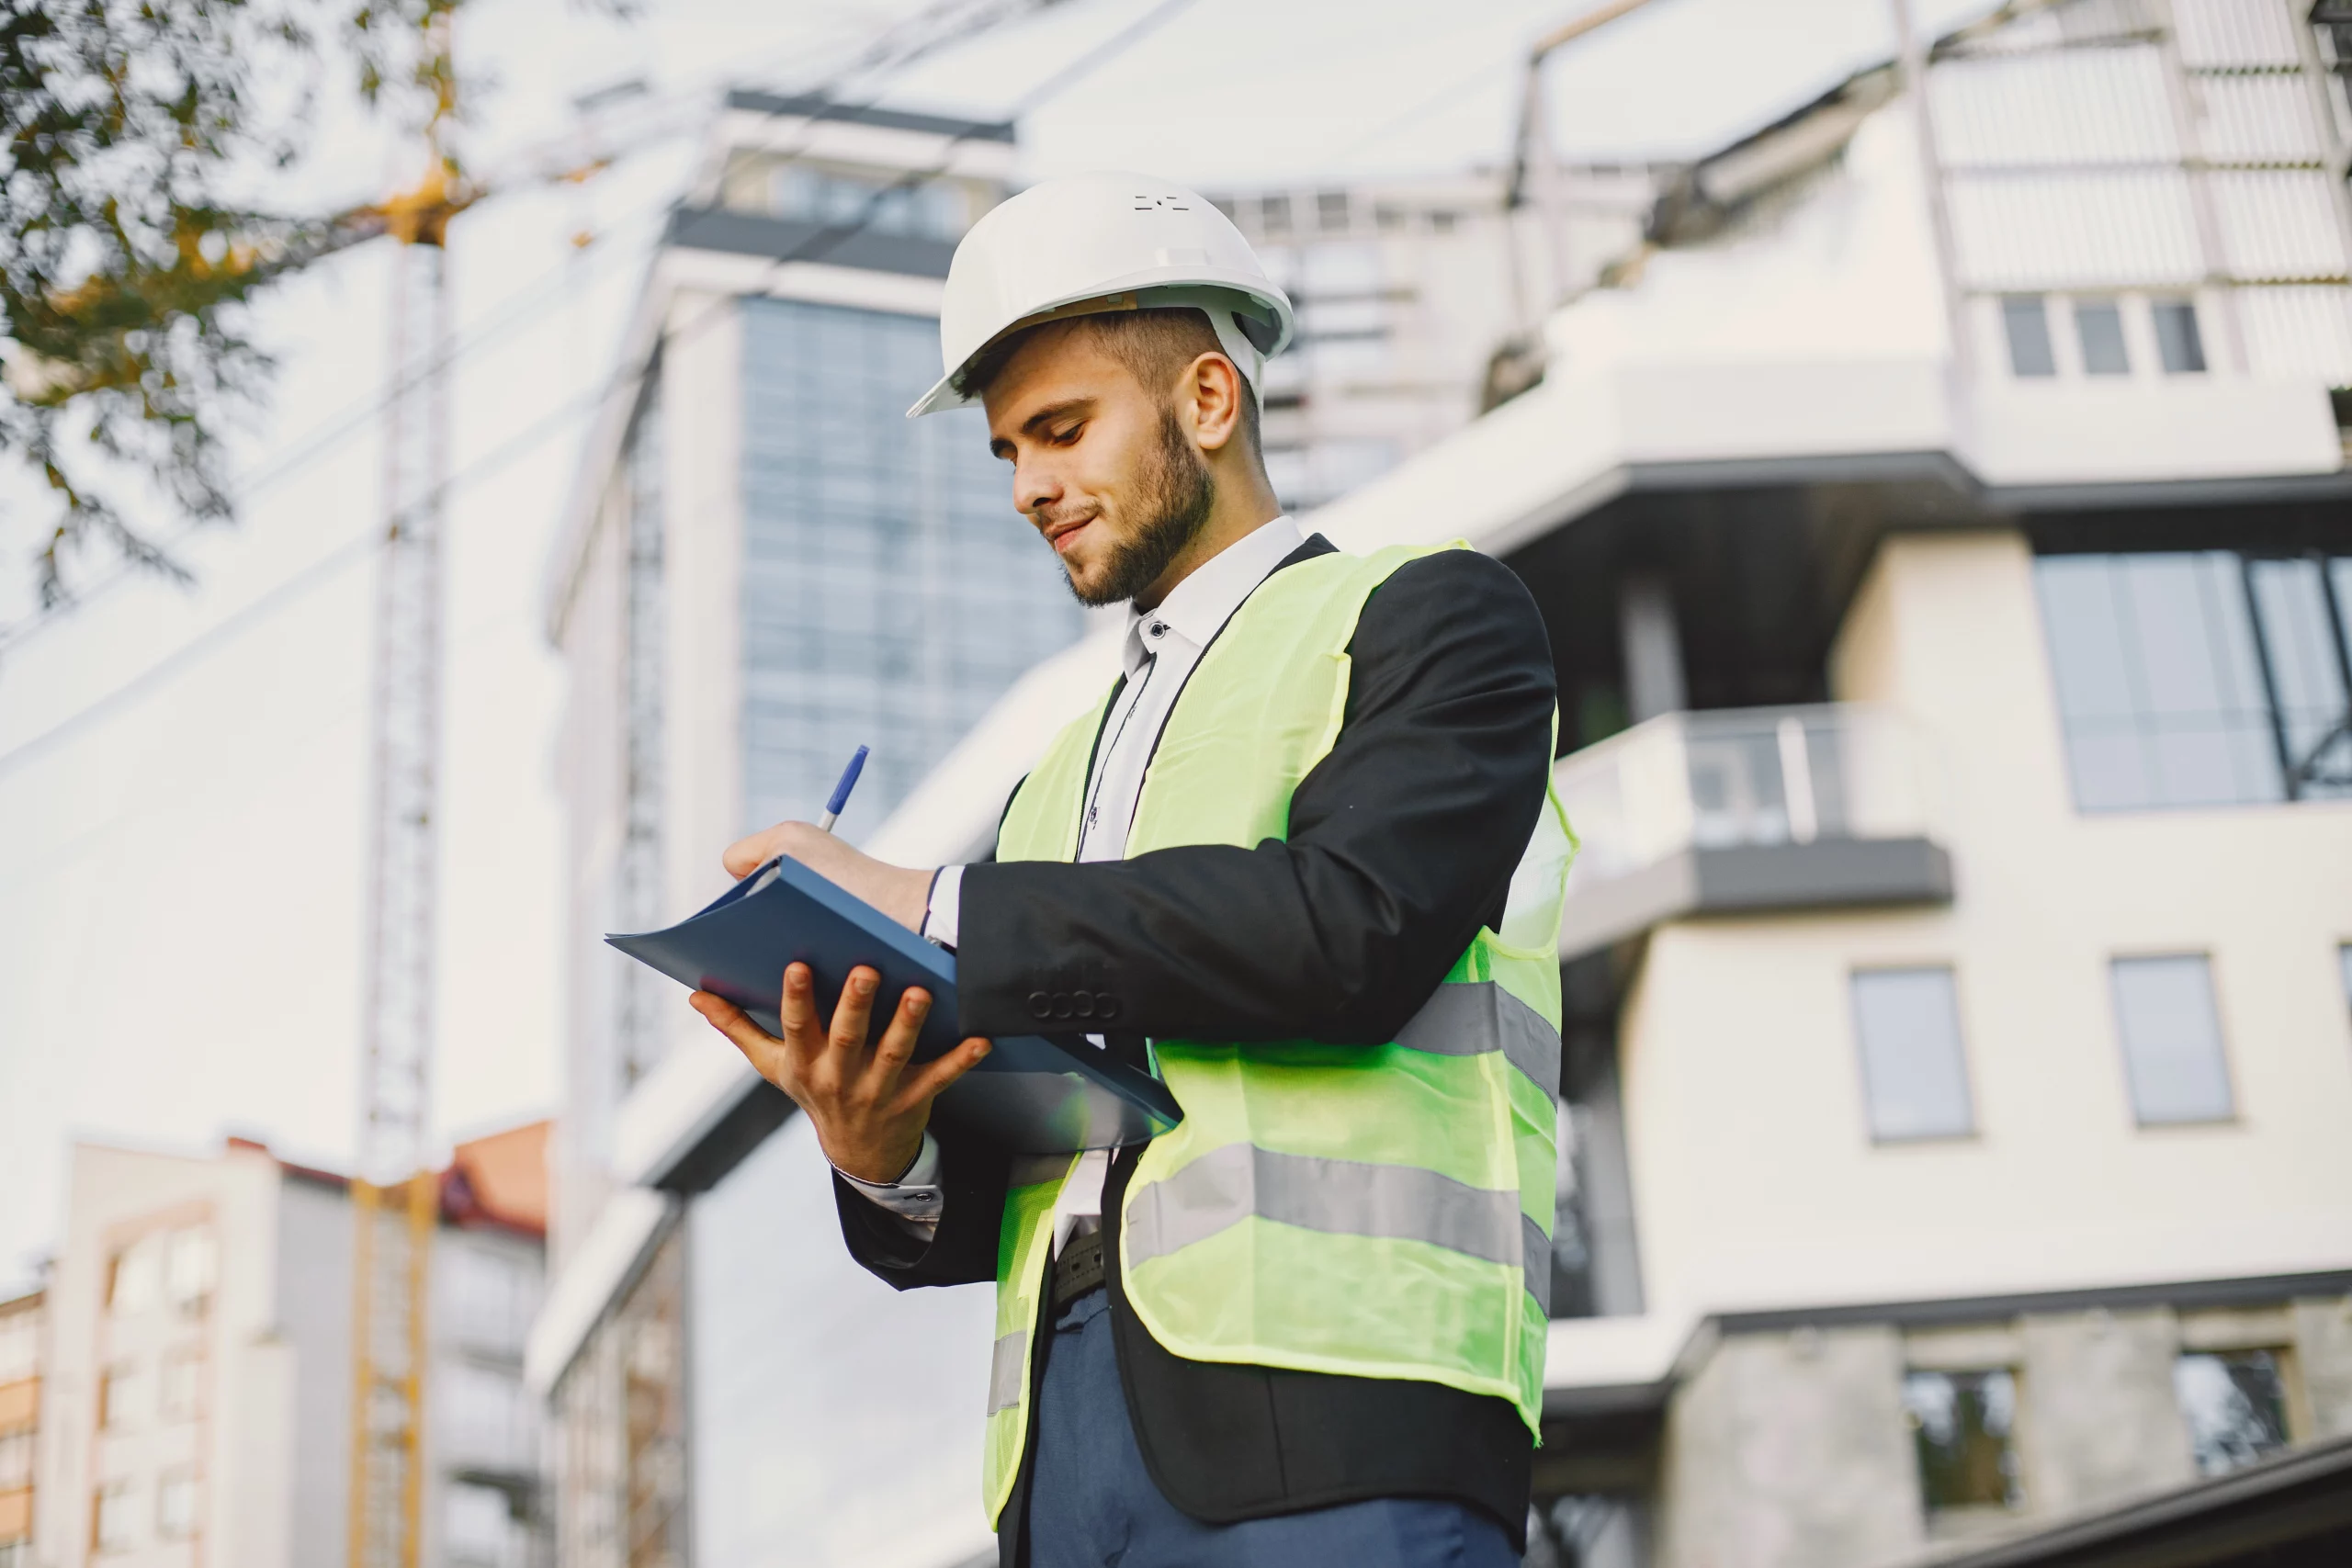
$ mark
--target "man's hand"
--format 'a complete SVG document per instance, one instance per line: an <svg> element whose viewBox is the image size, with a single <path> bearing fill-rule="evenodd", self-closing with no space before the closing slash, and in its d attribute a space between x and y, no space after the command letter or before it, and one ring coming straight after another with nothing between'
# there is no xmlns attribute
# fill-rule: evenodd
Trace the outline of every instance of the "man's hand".
<svg viewBox="0 0 2352 1568"><path fill-rule="evenodd" d="M788 855L911 930L921 931L935 869L901 868L869 857L811 823L789 821L736 841L724 852L723 863L729 874L740 879L778 854Z"/></svg>
<svg viewBox="0 0 2352 1568"><path fill-rule="evenodd" d="M933 998L922 988L909 988L879 1041L869 1046L871 1010L879 975L863 964L851 971L829 1030L817 1021L810 970L796 962L785 973L780 1010L781 1037L770 1035L733 1005L713 994L696 991L691 1005L740 1048L760 1075L787 1094L810 1118L828 1159L844 1174L877 1183L895 1182L918 1155L933 1099L984 1058L991 1045L986 1038L970 1038L910 1075L907 1066Z"/></svg>

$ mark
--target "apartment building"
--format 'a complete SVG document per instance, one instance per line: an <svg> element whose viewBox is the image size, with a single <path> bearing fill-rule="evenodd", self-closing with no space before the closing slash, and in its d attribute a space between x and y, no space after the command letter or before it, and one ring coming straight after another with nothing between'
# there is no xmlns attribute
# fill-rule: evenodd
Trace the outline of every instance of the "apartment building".
<svg viewBox="0 0 2352 1568"><path fill-rule="evenodd" d="M49 1282L32 1548L22 1560L47 1568L308 1567L347 1558L354 1220L345 1178L275 1158L263 1145L233 1138L219 1155L197 1157L75 1144L62 1243ZM431 1255L422 1561L444 1568L539 1568L538 1413L522 1391L519 1357L543 1276L545 1122L459 1145L441 1181L440 1220Z"/></svg>
<svg viewBox="0 0 2352 1568"><path fill-rule="evenodd" d="M32 1538L37 1513L36 1457L41 1416L41 1371L46 1323L45 1292L34 1289L0 1303L0 1568L28 1568L33 1562Z"/></svg>
<svg viewBox="0 0 2352 1568"><path fill-rule="evenodd" d="M837 1246L816 1251L807 1195L823 1190L804 1137L767 1140L786 1109L690 1011L676 986L601 947L602 933L664 925L707 902L724 886L720 850L755 826L816 813L856 746L873 749L839 831L863 840L1022 672L1078 637L1085 616L1008 496L976 411L904 420L938 373L937 310L955 241L1007 190L1014 130L1007 125L741 91L729 95L694 184L650 270L627 355L652 369L616 399L590 446L549 581L550 631L571 675L560 769L570 834L569 1058L556 1224L561 1278L534 1347L534 1378L555 1396L562 1562L570 1568L806 1560L823 1543L973 1533L961 1494L913 1497L890 1476L945 1446L977 1464L977 1433L942 1416L965 1404L955 1342L899 1325L906 1350L870 1389L852 1378L860 1362L792 1339L861 1333ZM694 1165L651 1186L635 1109L690 1102L710 1143Z"/></svg>
<svg viewBox="0 0 2352 1568"><path fill-rule="evenodd" d="M1558 784L1583 840L1562 942L1570 1007L1555 1297L1591 1314L1555 1323L1542 1477L1550 1562L1850 1565L1926 1561L2006 1538L1983 1562L2076 1561L2033 1533L2352 1432L2352 1148L2336 1133L2352 1100L2352 490L2341 425L2352 368L2341 35L2307 8L2241 0L2177 5L2018 6L1935 45L1926 116L1879 71L1719 157L1736 166L1840 129L1836 148L1676 245L1664 213L1626 280L1555 315L1545 383L1317 520L1343 547L1428 539L1428 503L1485 490L1467 536L1521 573L1550 619L1573 739ZM2285 1562L2341 1561L2344 1519L2270 1534ZM2225 1531L2181 1562L2246 1562Z"/></svg>

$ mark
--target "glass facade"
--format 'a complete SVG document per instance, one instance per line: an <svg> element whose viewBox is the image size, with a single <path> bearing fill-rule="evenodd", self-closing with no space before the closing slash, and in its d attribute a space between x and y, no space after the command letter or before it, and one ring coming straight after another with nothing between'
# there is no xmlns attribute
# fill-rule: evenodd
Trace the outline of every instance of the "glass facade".
<svg viewBox="0 0 2352 1568"><path fill-rule="evenodd" d="M1082 615L1051 552L1011 506L1009 470L989 453L980 414L966 410L908 422L903 412L937 376L937 326L931 319L787 300L745 299L743 309L743 601L745 828L816 814L857 744L873 751L840 830L852 839L872 829L1023 671L1078 637Z"/></svg>
<svg viewBox="0 0 2352 1568"><path fill-rule="evenodd" d="M2236 805L2352 795L2352 558L2307 557L2270 558L2205 551L2049 556L2037 561L2037 581L2076 806L2090 810Z"/></svg>

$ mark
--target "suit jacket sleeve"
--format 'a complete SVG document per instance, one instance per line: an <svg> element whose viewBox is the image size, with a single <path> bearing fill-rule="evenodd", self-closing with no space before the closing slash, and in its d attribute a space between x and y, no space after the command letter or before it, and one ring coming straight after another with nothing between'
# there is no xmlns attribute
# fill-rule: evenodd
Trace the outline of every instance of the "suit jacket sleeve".
<svg viewBox="0 0 2352 1568"><path fill-rule="evenodd" d="M1289 838L1251 846L1182 846L1112 863L976 863L964 873L958 956L959 1027L972 1035L1034 1032L1033 997L1081 988L1116 998L1120 1029L1157 1036L1386 1043L1423 1004L1482 925L1498 925L1510 879L1541 811L1553 753L1555 677L1542 618L1521 582L1502 564L1468 551L1446 551L1407 563L1367 600L1350 647L1353 672L1342 728L1333 748L1294 794Z"/></svg>
<svg viewBox="0 0 2352 1568"><path fill-rule="evenodd" d="M938 1225L928 1244L899 1225L895 1217L835 1174L832 1179L843 1237L854 1260L896 1289L990 1281L994 1280L1008 1171L1007 1158L982 1145L958 1138L953 1128L943 1126L933 1129L940 1143L942 1212Z"/></svg>

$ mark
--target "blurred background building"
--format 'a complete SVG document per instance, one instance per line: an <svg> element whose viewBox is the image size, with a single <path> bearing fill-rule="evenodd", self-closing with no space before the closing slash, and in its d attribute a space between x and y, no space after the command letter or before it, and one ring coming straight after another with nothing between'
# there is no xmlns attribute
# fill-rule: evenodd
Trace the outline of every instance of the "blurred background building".
<svg viewBox="0 0 2352 1568"><path fill-rule="evenodd" d="M37 1289L0 1303L0 1568L27 1568L34 1561L32 1539L36 1518L36 1456L41 1416L41 1375L46 1323L45 1292Z"/></svg>
<svg viewBox="0 0 2352 1568"><path fill-rule="evenodd" d="M233 1138L218 1156L190 1157L77 1144L62 1242L43 1293L0 1309L0 1549L9 1565L301 1568L346 1559L351 1450L353 1223L345 1178L277 1159L259 1144ZM440 1181L440 1220L430 1253L430 1356L422 1394L426 1414L424 1562L457 1568L535 1568L552 1561L539 1488L541 1415L521 1384L521 1352L544 1278L546 1122L459 1144Z"/></svg>
<svg viewBox="0 0 2352 1568"><path fill-rule="evenodd" d="M1731 1568L2155 1562L2207 1565L2352 1562L2352 15L2301 0L2023 0L1978 9L1903 55L1831 60L1714 143L1669 160L1555 143L1540 51L1514 157L1452 181L1216 192L1299 296L1302 345L1269 380L1265 439L1280 492L1343 548L1465 538L1518 571L1547 616L1564 693L1559 787L1582 839L1560 954L1570 1003L1535 1564ZM1115 670L1115 634L1073 611L966 421L899 422L933 371L932 309L955 234L1012 178L1011 128L737 95L649 282L636 344L657 368L608 411L554 568L550 625L571 671L571 1065L557 1235L561 1274L533 1335L529 1374L558 1412L566 1567L790 1561L946 1568L991 1554L973 1495L989 1311L984 1290L894 1296L847 1263L808 1129L659 983L645 990L594 940L703 903L729 839L816 805L854 743L896 748L843 826L877 855L926 864L972 854L1042 744ZM1710 118L1670 57L1647 62L1666 117Z"/></svg>

